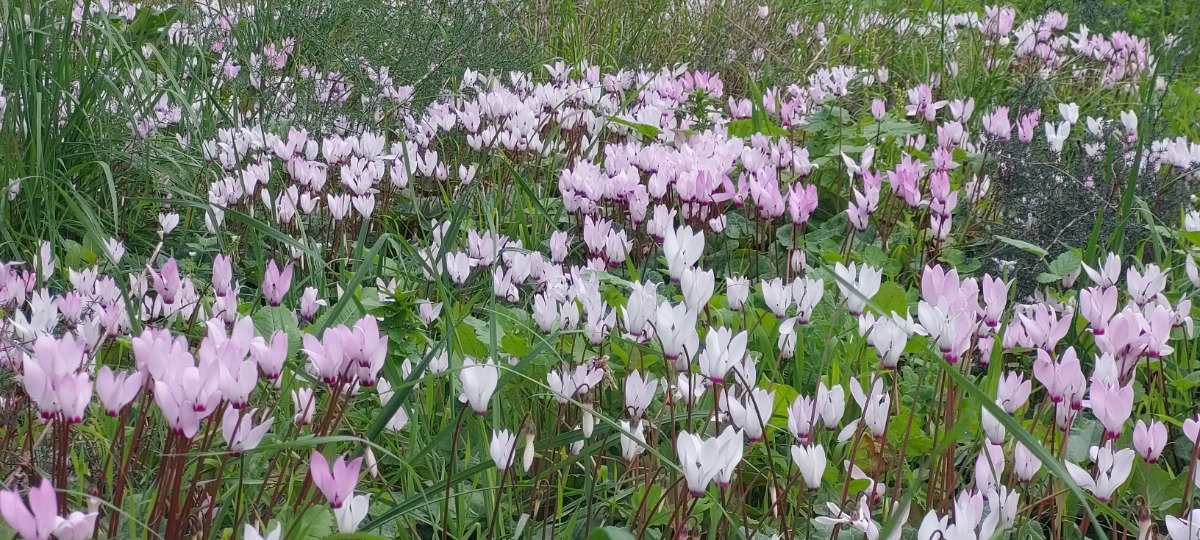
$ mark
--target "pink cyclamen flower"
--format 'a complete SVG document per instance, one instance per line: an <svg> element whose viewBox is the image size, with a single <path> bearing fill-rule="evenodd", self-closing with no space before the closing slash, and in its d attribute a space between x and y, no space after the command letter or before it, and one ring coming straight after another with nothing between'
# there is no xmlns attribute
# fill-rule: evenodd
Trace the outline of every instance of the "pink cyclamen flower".
<svg viewBox="0 0 1200 540"><path fill-rule="evenodd" d="M53 486L47 478L43 478L39 487L33 487L28 490L28 508L16 490L10 491L0 491L0 514L6 523L22 537L28 540L49 540L55 529L59 518L57 500Z"/></svg>
<svg viewBox="0 0 1200 540"><path fill-rule="evenodd" d="M872 115L876 122L881 122L886 114L886 105L884 101L880 99L874 99L872 102L871 109Z"/></svg>
<svg viewBox="0 0 1200 540"><path fill-rule="evenodd" d="M1089 326L1095 335L1100 336L1104 335L1109 321L1116 312L1118 300L1118 290L1114 287L1103 288L1099 287L1089 287L1080 291L1079 301L1080 315L1089 322Z"/></svg>
<svg viewBox="0 0 1200 540"><path fill-rule="evenodd" d="M1102 288L1107 288L1111 287L1119 280L1121 271L1121 262L1120 257L1113 253L1109 253L1103 261L1094 269L1086 264L1082 264L1082 268L1091 280L1098 286Z"/></svg>
<svg viewBox="0 0 1200 540"><path fill-rule="evenodd" d="M788 208L794 226L802 226L806 224L817 206L818 202L817 188L815 184L804 185L798 184L793 186L789 189L788 196Z"/></svg>
<svg viewBox="0 0 1200 540"><path fill-rule="evenodd" d="M181 289L182 279L179 273L178 264L174 258L170 259L161 267L160 272L151 272L153 280L153 287L158 293L164 304L169 305L173 304Z"/></svg>
<svg viewBox="0 0 1200 540"><path fill-rule="evenodd" d="M997 404L1009 414L1014 414L1014 412L1026 403L1031 393L1031 382L1024 379L1020 373L1012 372L1006 372L1000 379L997 391Z"/></svg>
<svg viewBox="0 0 1200 540"><path fill-rule="evenodd" d="M985 275L983 281L982 292L985 306L983 312L983 322L990 328L994 329L999 326L999 322L1007 303L1010 284L999 278L993 278L989 275Z"/></svg>
<svg viewBox="0 0 1200 540"><path fill-rule="evenodd" d="M78 511L73 511L65 517L57 517L54 533L53 537L57 540L85 540L93 537L95 529L95 522L98 516L98 512L90 512L86 513Z"/></svg>
<svg viewBox="0 0 1200 540"><path fill-rule="evenodd" d="M435 303L427 301L423 301L418 304L418 310L419 316L423 323L430 327L438 318L442 310L443 305L441 302Z"/></svg>
<svg viewBox="0 0 1200 540"><path fill-rule="evenodd" d="M237 454L251 450L257 447L265 435L271 428L274 418L269 417L256 426L252 423L256 410L253 410L243 413L233 408L226 408L222 422L222 434L228 446L229 451Z"/></svg>
<svg viewBox="0 0 1200 540"><path fill-rule="evenodd" d="M238 364L227 365L223 364L218 366L219 387L223 398L235 409L243 409L248 403L249 397L257 382L258 369L256 363L252 360L245 360Z"/></svg>
<svg viewBox="0 0 1200 540"><path fill-rule="evenodd" d="M1109 385L1099 381L1094 381L1090 388L1091 407L1095 415L1105 427L1107 439L1118 439L1123 431L1123 425L1128 419L1132 411L1134 393L1131 384L1123 387Z"/></svg>
<svg viewBox="0 0 1200 540"><path fill-rule="evenodd" d="M263 280L262 286L263 294L271 306L279 306L282 302L283 298L290 288L292 282L293 268L290 263L280 270L273 259L268 264Z"/></svg>
<svg viewBox="0 0 1200 540"><path fill-rule="evenodd" d="M321 306L328 305L324 299L319 298L317 289L313 287L306 287L302 294L300 304L300 314L303 319L310 322L315 318L316 313Z"/></svg>
<svg viewBox="0 0 1200 540"><path fill-rule="evenodd" d="M1020 482L1029 482L1041 468L1042 464L1041 460L1034 455L1029 449L1019 442L1015 442L1013 451L1014 473Z"/></svg>
<svg viewBox="0 0 1200 540"><path fill-rule="evenodd" d="M310 464L310 472L314 483L323 494L333 508L339 508L353 493L354 489L357 484L363 458L359 457L347 462L344 455L339 456L332 465L332 469L324 456L318 452L313 452Z"/></svg>
<svg viewBox="0 0 1200 540"><path fill-rule="evenodd" d="M1070 395L1081 392L1086 380L1082 372L1078 358L1073 348L1068 348L1064 353L1060 362L1054 362L1050 354L1043 350L1038 350L1038 357L1033 366L1034 375L1046 388L1053 403L1061 403Z"/></svg>
<svg viewBox="0 0 1200 540"><path fill-rule="evenodd" d="M1196 418L1190 418L1184 421L1182 429L1186 437L1195 444L1200 444L1200 417Z"/></svg>
<svg viewBox="0 0 1200 540"><path fill-rule="evenodd" d="M303 387L292 389L291 394L294 412L293 417L293 422L298 426L311 425L315 411L315 400L312 388Z"/></svg>
<svg viewBox="0 0 1200 540"><path fill-rule="evenodd" d="M197 406L193 404L185 394L187 393L179 382L169 383L162 381L155 381L154 396L155 402L158 406L172 433L183 436L188 439L194 437L199 430L201 420L213 411L201 412L196 410ZM203 408L208 409L206 402Z"/></svg>
<svg viewBox="0 0 1200 540"><path fill-rule="evenodd" d="M331 386L337 382L340 374L342 373L346 358L341 341L341 333L328 329L322 340L306 332L303 338L303 346L301 350L309 357L308 371L318 377L326 384Z"/></svg>
<svg viewBox="0 0 1200 540"><path fill-rule="evenodd" d="M1133 445L1138 454L1149 463L1155 463L1160 457L1168 438L1167 426L1158 421L1153 421L1148 425L1139 419L1133 431Z"/></svg>
<svg viewBox="0 0 1200 540"><path fill-rule="evenodd" d="M213 266L211 283L213 287L215 296L219 297L223 297L232 292L232 266L231 259L228 255L220 254L215 257Z"/></svg>
<svg viewBox="0 0 1200 540"><path fill-rule="evenodd" d="M250 356L262 371L265 378L272 381L277 380L281 374L288 355L288 336L284 331L280 330L271 335L269 342L263 343L256 340L252 342Z"/></svg>
<svg viewBox="0 0 1200 540"><path fill-rule="evenodd" d="M96 393L101 403L109 416L117 416L121 410L135 399L142 386L144 375L140 372L123 372L116 374L107 366L103 366L96 375Z"/></svg>

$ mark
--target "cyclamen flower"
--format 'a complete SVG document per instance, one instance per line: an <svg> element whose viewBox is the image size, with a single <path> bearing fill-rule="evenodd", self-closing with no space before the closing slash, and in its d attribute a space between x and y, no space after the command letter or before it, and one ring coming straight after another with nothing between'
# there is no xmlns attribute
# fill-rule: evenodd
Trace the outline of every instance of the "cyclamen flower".
<svg viewBox="0 0 1200 540"><path fill-rule="evenodd" d="M264 296L271 306L279 306L282 302L284 296L290 288L292 280L293 268L289 262L281 271L272 259L268 264L263 280L262 288Z"/></svg>
<svg viewBox="0 0 1200 540"><path fill-rule="evenodd" d="M1128 419L1132 411L1134 396L1134 392L1131 384L1121 387L1109 385L1099 381L1093 381L1090 389L1091 407L1095 415L1105 427L1107 439L1118 439L1123 431L1123 425Z"/></svg>
<svg viewBox="0 0 1200 540"><path fill-rule="evenodd" d="M135 399L142 386L143 376L142 372L123 372L117 375L107 366L103 366L96 375L96 394L109 416L118 416L121 410Z"/></svg>
<svg viewBox="0 0 1200 540"><path fill-rule="evenodd" d="M742 436L731 427L727 427L720 436L705 439L685 431L679 432L676 448L690 494L694 497L702 496L711 482L725 471L732 471L740 461L742 456Z"/></svg>
<svg viewBox="0 0 1200 540"><path fill-rule="evenodd" d="M849 311L855 316L861 315L870 299L880 290L882 272L863 264L860 270L853 262L847 267L838 262L835 266L835 273L839 278L837 284L846 300Z"/></svg>
<svg viewBox="0 0 1200 540"><path fill-rule="evenodd" d="M442 302L434 303L427 301L423 301L418 304L418 313L420 318L425 325L430 326L438 319L443 306Z"/></svg>
<svg viewBox="0 0 1200 540"><path fill-rule="evenodd" d="M890 395L884 391L882 379L876 377L865 394L857 378L852 378L850 388L851 394L862 410L861 420L876 439L883 437L890 408ZM846 428L858 427L856 422Z"/></svg>
<svg viewBox="0 0 1200 540"><path fill-rule="evenodd" d="M840 385L836 385L827 388L823 381L819 383L815 404L821 420L827 429L836 429L839 425L845 411L846 400L845 399L845 389Z"/></svg>
<svg viewBox="0 0 1200 540"><path fill-rule="evenodd" d="M780 318L785 317L789 308L794 295L794 289L786 284L782 278L776 278L768 281L762 281L761 285L764 301L769 309L776 317Z"/></svg>
<svg viewBox="0 0 1200 540"><path fill-rule="evenodd" d="M559 403L565 405L577 394L584 394L599 384L603 376L603 371L594 368L589 361L572 370L564 363L561 372L552 371L547 375L548 385Z"/></svg>
<svg viewBox="0 0 1200 540"><path fill-rule="evenodd" d="M1165 289L1166 283L1166 275L1157 265L1149 264L1145 268L1143 273L1134 268L1130 268L1126 274L1126 278L1130 300L1140 306L1146 305Z"/></svg>
<svg viewBox="0 0 1200 540"><path fill-rule="evenodd" d="M1089 454L1096 467L1096 474L1094 478L1087 470L1071 462L1065 462L1066 467L1072 478L1080 487L1089 492L1102 502L1108 502L1119 487L1128 479L1135 456L1134 450L1124 449L1116 451L1107 446L1099 447L1094 446L1090 449Z"/></svg>
<svg viewBox="0 0 1200 540"><path fill-rule="evenodd" d="M1029 449L1019 442L1015 442L1013 453L1013 471L1018 480L1022 482L1029 482L1041 468L1042 464L1041 460L1035 456Z"/></svg>
<svg viewBox="0 0 1200 540"><path fill-rule="evenodd" d="M516 438L514 434L507 430L494 431L489 447L490 456L497 468L501 473L505 472L512 464L515 458Z"/></svg>
<svg viewBox="0 0 1200 540"><path fill-rule="evenodd" d="M799 227L803 227L807 222L816 208L818 203L817 188L815 184L797 184L790 187L788 193L788 209L790 213L793 225Z"/></svg>
<svg viewBox="0 0 1200 540"><path fill-rule="evenodd" d="M690 364L692 358L697 352L699 348L699 337L696 329L697 313L688 309L686 305L680 304L674 306L665 301L660 304L656 313L655 333L660 342L664 356L678 367Z"/></svg>
<svg viewBox="0 0 1200 540"><path fill-rule="evenodd" d="M315 411L315 400L312 388L303 387L291 390L291 396L294 410L293 421L297 426L302 426L311 424Z"/></svg>
<svg viewBox="0 0 1200 540"><path fill-rule="evenodd" d="M628 463L633 461L638 456L644 452L645 448L644 423L638 422L631 423L625 420L619 420L619 426L622 431L620 442L623 459ZM625 432L631 433L632 437L625 434Z"/></svg>
<svg viewBox="0 0 1200 540"><path fill-rule="evenodd" d="M369 494L363 494L350 497L343 506L333 508L333 510L339 533L344 534L349 534L357 532L359 525L365 518L369 510L369 502L370 498Z"/></svg>
<svg viewBox="0 0 1200 540"><path fill-rule="evenodd" d="M323 339L319 339L311 334L305 334L303 338L303 346L301 350L308 356L309 361L307 366L308 371L320 379L326 384L331 386L336 384L343 371L347 358L341 343L341 337L338 332L328 329Z"/></svg>
<svg viewBox="0 0 1200 540"><path fill-rule="evenodd" d="M822 478L827 462L824 448L819 444L811 447L795 445L791 446L791 455L808 489L815 490L819 489L822 483Z"/></svg>
<svg viewBox="0 0 1200 540"><path fill-rule="evenodd" d="M257 447L265 435L270 429L273 423L274 417L265 419L257 427L252 423L256 410L252 410L244 414L231 407L226 409L222 423L222 434L230 452L237 454L251 450Z"/></svg>
<svg viewBox="0 0 1200 540"><path fill-rule="evenodd" d="M489 357L484 364L477 364L472 358L464 358L463 367L460 372L460 379L463 390L459 398L461 402L468 403L478 416L486 413L489 401L498 384L499 376L499 369Z"/></svg>
<svg viewBox="0 0 1200 540"><path fill-rule="evenodd" d="M392 431L400 431L406 426L409 420L408 414L404 407L402 406L397 408L391 419L389 419L385 427ZM385 379L380 378L377 382L376 386L381 407L385 407L394 394L391 384Z"/></svg>
<svg viewBox="0 0 1200 540"><path fill-rule="evenodd" d="M996 444L986 444L975 460L974 473L975 489L981 493L996 489L999 485L999 480L1004 471L1005 463L1003 447Z"/></svg>
<svg viewBox="0 0 1200 540"><path fill-rule="evenodd" d="M797 307L797 316L799 324L808 324L813 311L823 296L824 292L824 283L822 279L798 278L790 286L791 293Z"/></svg>
<svg viewBox="0 0 1200 540"><path fill-rule="evenodd" d="M988 328L994 329L999 326L1000 318L1005 310L1010 284L999 278L993 278L989 275L984 275L982 290L985 304L982 316L984 322Z"/></svg>
<svg viewBox="0 0 1200 540"><path fill-rule="evenodd" d="M1092 330L1094 335L1100 336L1104 335L1108 322L1116 312L1118 300L1118 290L1114 287L1101 288L1097 287L1089 287L1080 291L1079 300L1080 315L1089 322L1089 326Z"/></svg>
<svg viewBox="0 0 1200 540"><path fill-rule="evenodd" d="M707 389L706 385L708 380L695 373L681 373L678 374L676 383L672 389L672 396L676 401L688 406L694 406L699 399L703 396Z"/></svg>
<svg viewBox="0 0 1200 540"><path fill-rule="evenodd" d="M1011 415L1027 402L1031 392L1031 382L1024 379L1020 373L1012 372L1006 372L1000 379L997 391L997 404L1006 412Z"/></svg>
<svg viewBox="0 0 1200 540"><path fill-rule="evenodd" d="M1121 267L1120 257L1113 253L1109 253L1101 265L1096 270L1086 264L1082 264L1082 268L1091 280L1098 286L1102 288L1107 288L1111 287L1120 279Z"/></svg>
<svg viewBox="0 0 1200 540"><path fill-rule="evenodd" d="M726 276L726 299L730 309L733 311L740 311L749 295L750 289L750 282L747 278L739 276Z"/></svg>
<svg viewBox="0 0 1200 540"><path fill-rule="evenodd" d="M326 301L318 297L318 291L312 287L306 287L302 294L300 304L300 314L303 319L307 321L313 321L318 310L322 306L328 305Z"/></svg>
<svg viewBox="0 0 1200 540"><path fill-rule="evenodd" d="M651 323L657 308L657 296L654 283L632 283L630 298L625 306L621 309L622 323L629 336L640 343L646 343L653 335L653 327Z"/></svg>
<svg viewBox="0 0 1200 540"><path fill-rule="evenodd" d="M1174 516L1167 516L1165 519L1165 524L1171 540L1195 540L1200 538L1200 508L1190 510L1185 520Z"/></svg>
<svg viewBox="0 0 1200 540"><path fill-rule="evenodd" d="M265 378L272 381L276 381L282 373L284 365L288 357L289 338L284 331L278 330L273 334L268 342L264 343L256 340L251 343L250 357L254 360L262 371Z"/></svg>
<svg viewBox="0 0 1200 540"><path fill-rule="evenodd" d="M748 339L748 333L744 331L735 335L730 329L719 327L710 330L705 339L705 348L698 358L700 373L716 383L723 382L730 368L745 357Z"/></svg>
<svg viewBox="0 0 1200 540"><path fill-rule="evenodd" d="M472 268L477 262L464 252L454 252L446 254L445 259L445 271L455 285L460 286L465 284Z"/></svg>
<svg viewBox="0 0 1200 540"><path fill-rule="evenodd" d="M1167 428L1163 423L1156 421L1151 422L1148 427L1143 421L1139 420L1135 426L1133 433L1133 445L1138 454L1149 463L1155 463L1161 455L1168 438Z"/></svg>
<svg viewBox="0 0 1200 540"><path fill-rule="evenodd" d="M693 231L688 225L678 229L668 228L663 243L663 252L667 262L668 271L672 280L678 282L684 270L693 266L698 262L704 250L704 235L702 231Z"/></svg>
<svg viewBox="0 0 1200 540"><path fill-rule="evenodd" d="M813 425L820 417L812 399L803 395L799 395L787 409L788 415L788 429L800 444L808 444L811 440L811 434Z"/></svg>
<svg viewBox="0 0 1200 540"><path fill-rule="evenodd" d="M781 358L788 359L793 358L798 338L795 326L797 319L796 317L781 320L778 330L779 336L777 340L777 346L780 352Z"/></svg>
<svg viewBox="0 0 1200 540"><path fill-rule="evenodd" d="M770 419L773 410L774 398L774 392L756 388L746 393L741 399L733 399L728 392L723 397L721 406L729 416L730 423L742 431L750 442L756 442L761 439L767 423Z"/></svg>
<svg viewBox="0 0 1200 540"><path fill-rule="evenodd" d="M871 327L871 341L877 351L880 361L880 367L885 370L892 370L897 367L902 353L907 343L909 336L903 327L895 323L888 317L882 317Z"/></svg>
<svg viewBox="0 0 1200 540"><path fill-rule="evenodd" d="M682 273L680 280L680 286L685 305L691 310L699 311L706 307L713 294L715 285L715 273L711 270L703 271L696 268L687 268Z"/></svg>
<svg viewBox="0 0 1200 540"><path fill-rule="evenodd" d="M27 540L49 540L55 531L58 514L58 506L55 491L48 478L43 478L39 486L30 488L28 494L28 506L22 501L18 491L0 490L0 515L15 532Z"/></svg>
<svg viewBox="0 0 1200 540"><path fill-rule="evenodd" d="M92 394L92 386L87 371L78 371L82 364L86 343L68 336L59 340L44 334L35 341L33 354L24 356L22 381L29 397L37 405L42 418L49 419L59 414L66 421L72 423L82 422L82 418Z"/></svg>
<svg viewBox="0 0 1200 540"><path fill-rule="evenodd" d="M645 413L653 401L660 382L648 373L644 378L637 370L633 370L626 378L624 388L624 400L626 411L635 424Z"/></svg>
<svg viewBox="0 0 1200 540"><path fill-rule="evenodd" d="M65 517L57 517L54 533L53 537L57 540L84 540L92 537L95 530L95 523L98 516L97 512L90 512L86 513L78 511L73 511Z"/></svg>
<svg viewBox="0 0 1200 540"><path fill-rule="evenodd" d="M313 452L310 463L310 472L313 482L322 493L333 508L339 508L352 494L354 489L357 484L363 458L359 457L347 462L344 455L338 457L332 465L332 469L324 456L318 452Z"/></svg>
<svg viewBox="0 0 1200 540"><path fill-rule="evenodd" d="M1073 348L1068 348L1063 354L1060 362L1054 362L1050 354L1043 350L1038 350L1038 357L1033 366L1034 375L1045 387L1054 403L1064 402L1070 396L1081 393L1086 381L1077 356Z"/></svg>

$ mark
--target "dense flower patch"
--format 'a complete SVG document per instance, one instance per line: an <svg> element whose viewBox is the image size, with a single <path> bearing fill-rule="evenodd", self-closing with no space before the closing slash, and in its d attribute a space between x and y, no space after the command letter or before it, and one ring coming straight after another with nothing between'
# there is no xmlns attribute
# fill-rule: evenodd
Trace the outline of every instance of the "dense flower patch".
<svg viewBox="0 0 1200 540"><path fill-rule="evenodd" d="M129 51L153 62L116 74L115 93L134 97L143 81L174 77L164 57L185 59L204 94L192 103L166 92L129 118L133 144L194 158L196 185L165 180L153 196L154 232L29 239L24 260L0 262L0 467L0 517L21 538L287 538L358 532L388 537L553 536L594 529L613 536L832 537L845 530L866 538L1111 537L1155 532L1184 540L1199 532L1200 445L1192 297L1200 286L1200 210L1171 194L1194 189L1200 169L1200 144L1158 129L1156 61L1150 41L1121 32L1097 35L1057 11L1018 21L1013 9L901 19L874 14L857 21L857 30L893 27L898 38L942 33L954 55L927 80L875 66L824 65L786 84L749 72L727 93L730 75L681 66L633 70L557 62L532 72L464 73L451 90L425 101L366 58L340 72L304 64L301 37L247 45L237 32L260 17L249 7L202 5L193 14L104 2L78 6L73 19L50 23L84 37L159 23L160 41ZM997 226L1034 220L1005 193L1033 170L1045 191L1089 192L1099 207L1062 210L1093 222L1085 245L1045 245L997 234ZM1045 83L1075 98L1031 103L998 91L971 93L967 73ZM20 177L9 182L9 205L34 204ZM14 119L35 106L25 94L0 101ZM15 139L33 135L30 124L7 121ZM826 27L800 28L793 30L825 41ZM999 250L1034 260L1020 269ZM130 113L110 94L113 115Z"/></svg>

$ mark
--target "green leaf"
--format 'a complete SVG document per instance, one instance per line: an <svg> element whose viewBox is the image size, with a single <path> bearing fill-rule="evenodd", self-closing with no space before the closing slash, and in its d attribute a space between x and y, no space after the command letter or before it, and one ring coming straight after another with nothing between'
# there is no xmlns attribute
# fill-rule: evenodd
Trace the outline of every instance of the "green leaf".
<svg viewBox="0 0 1200 540"><path fill-rule="evenodd" d="M1044 249L1038 246L1028 242L1020 240L999 235L996 235L995 238L1004 243L1042 258L1048 255L1048 252Z"/></svg>
<svg viewBox="0 0 1200 540"><path fill-rule="evenodd" d="M653 139L658 138L661 133L659 128L647 124L637 123L614 116L609 116L608 120L614 123L628 127L636 131L645 137Z"/></svg>
<svg viewBox="0 0 1200 540"><path fill-rule="evenodd" d="M1066 458L1070 461L1078 463L1088 459L1088 452L1090 448L1098 443L1104 432L1104 428L1099 421L1090 418L1084 417L1073 425L1070 436L1067 443Z"/></svg>
<svg viewBox="0 0 1200 540"><path fill-rule="evenodd" d="M456 340L458 351L463 355L479 359L485 358L489 355L487 347L478 337L476 329L466 322L463 322L456 326L454 334Z"/></svg>
<svg viewBox="0 0 1200 540"><path fill-rule="evenodd" d="M727 124L730 135L746 138L758 133L774 136L787 136L788 132L776 125L768 119L763 118L761 127L756 129L752 119L733 120Z"/></svg>
<svg viewBox="0 0 1200 540"><path fill-rule="evenodd" d="M906 290L891 280L881 284L880 289L873 298L873 301L884 314L894 312L902 315L906 312L908 307Z"/></svg>
<svg viewBox="0 0 1200 540"><path fill-rule="evenodd" d="M1170 513L1171 508L1177 505L1182 501L1184 484L1187 480L1187 474L1181 474L1173 476L1159 464L1155 464L1144 467L1135 467L1132 474L1128 488L1131 493L1146 493L1147 497L1146 502L1150 509L1156 513Z"/></svg>
<svg viewBox="0 0 1200 540"><path fill-rule="evenodd" d="M511 334L505 334L500 341L502 349L508 354L519 357L524 357L533 351L527 339L522 336Z"/></svg>
<svg viewBox="0 0 1200 540"><path fill-rule="evenodd" d="M898 448L906 444L905 455L910 458L924 455L934 448L933 441L921 428L922 422L920 418L913 418L910 430L909 419L911 412L907 407L900 406L898 413L892 421L888 423L887 436L888 443ZM904 442L907 435L907 443Z"/></svg>
<svg viewBox="0 0 1200 540"><path fill-rule="evenodd" d="M269 340L276 331L282 330L288 336L288 359L298 352L301 345L302 335L291 311L283 306L268 307L259 308L251 317L256 331L259 336Z"/></svg>
<svg viewBox="0 0 1200 540"><path fill-rule="evenodd" d="M1080 269L1082 259L1079 253L1074 250L1069 250L1059 255L1049 266L1050 272L1060 276L1066 276L1072 274Z"/></svg>

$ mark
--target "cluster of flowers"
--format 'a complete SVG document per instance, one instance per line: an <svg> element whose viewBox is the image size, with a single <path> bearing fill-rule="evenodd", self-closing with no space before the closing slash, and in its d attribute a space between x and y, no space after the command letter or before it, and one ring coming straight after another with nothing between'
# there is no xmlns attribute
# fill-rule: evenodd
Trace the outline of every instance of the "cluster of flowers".
<svg viewBox="0 0 1200 540"><path fill-rule="evenodd" d="M873 307L885 283L904 289L896 276L850 257L810 265L806 250L790 242L784 272L747 276L705 267L705 254L736 215L765 229L779 221L802 236L822 202L818 188L848 177L847 236L887 228L904 212L940 246L949 243L960 199L977 205L988 195L989 179L966 162L1012 139L1013 117L1003 105L976 116L974 98L937 99L941 80L918 83L898 102L886 102L887 71L838 66L820 70L804 83L766 88L760 102L726 95L719 75L681 68L604 73L598 66L547 65L548 76L464 74L459 90L416 112L407 107L413 88L394 83L385 69L369 69L370 86L302 65L297 71L313 82L313 102L340 108L359 101L374 107L374 127L338 119L332 127L299 123L283 130L244 115L197 146L219 178L208 186L205 227L223 235L227 211L265 208L270 219L296 237L277 251L298 260L305 246L347 245L340 235L371 231L391 197L408 197L415 188L504 190L503 180L489 175L493 161L546 163L567 156L554 188L572 223L532 246L497 231L434 220L427 238L413 239L426 281L453 284L418 302L418 316L428 327L439 321L444 305L460 306L462 292L488 278L495 297L528 312L540 333L582 335L586 352L547 374L544 385L561 412L578 410L582 439L592 438L609 367L604 348L620 342L662 356L662 364L628 361L617 423L622 461L635 465L654 441L670 439L689 495L734 485L739 467L756 446L784 442L806 490L822 490L829 461L842 457L844 478L867 481L855 502L830 503L820 522L850 526L873 540L881 535L882 514L910 511L900 500L887 501L886 470L867 474L846 451L868 437L883 445L899 410L898 371L910 365L964 370L1004 358L993 400L981 413L983 440L969 481L942 488L953 495L953 511L930 510L921 523L918 538L979 538L1015 526L1019 499L1045 463L1005 428L1048 411L1064 439L1087 413L1105 428L1089 454L1094 467L1064 463L1073 481L1102 502L1114 501L1138 457L1150 464L1161 458L1170 433L1161 420L1137 420L1128 449L1121 443L1133 414L1138 367L1162 365L1174 352L1171 342L1192 337L1191 300L1168 298L1168 271L1155 264L1125 265L1116 254L1063 278L1059 293L1017 304L1006 276L965 277L935 262L920 268L919 299L902 313ZM394 345L371 313L339 326L318 324L328 291L294 287L295 262L268 262L257 292L263 304L245 301L229 255L216 255L206 271L189 276L177 259L159 254L182 218L168 211L159 216L159 244L134 274L118 274L126 255L120 238L104 240L104 264L60 271L53 244L44 241L27 262L0 263L0 366L18 376L27 401L5 401L0 408L29 407L61 433L58 451L69 451L71 427L87 421L92 403L109 416L146 422L157 409L175 455L207 450L218 417L226 454L252 453L272 434L332 434L351 400L373 387L382 407L397 395L382 373ZM1016 25L1013 10L993 8L937 23L908 23L897 31L975 27L999 47L1013 44L1013 64L1060 70L1071 52L1096 64L1108 88L1137 82L1153 63L1144 41L1124 34L1066 36L1067 18L1056 12ZM223 11L204 5L200 23L176 22L167 32L174 43L216 53L226 83L245 75L253 89L276 88L288 111L298 99L288 78L295 42L269 43L243 67L226 51L237 46L230 30L253 10ZM844 330L837 338L873 348L879 368L840 377L826 372L784 406L786 431L767 429L782 396L779 363L792 358L819 309ZM67 469L56 465L54 482L46 479L23 500L16 490L0 491L0 514L23 538L84 538L95 530L99 507L59 516ZM861 147L817 156L792 138L737 134L756 112L781 129L802 129L829 103L856 93L871 98ZM356 492L363 463L377 469L370 446L361 457L310 455L302 500L314 485L329 503L342 532L354 532L369 513L370 494ZM505 363L429 349L431 374L456 368L459 400L481 417L496 398ZM1061 157L1081 114L1076 103L1060 103L1058 122L1043 122L1041 109L1016 111L1016 139L1030 144L1043 132L1047 149ZM1111 139L1129 164L1136 158L1138 116L1126 110L1113 121L1087 117L1086 156L1102 156ZM1195 175L1200 146L1183 138L1150 143L1142 168ZM637 278L621 306L611 306L601 278L632 260L666 276L663 283ZM164 504L181 513L212 513L217 495L199 481ZM488 452L501 472L516 462L518 432L495 425ZM180 109L164 100L132 128L144 137L179 123ZM760 322L768 311L779 323L765 330L775 361L752 349L749 312ZM711 395L712 420L676 429L675 408L700 409ZM283 311L288 329L257 330L252 312ZM1187 520L1167 518L1167 530L1176 538L1200 527L1199 509ZM104 360L125 339L130 343L132 370ZM533 432L526 428L522 468L528 472L537 458ZM131 6L100 3L94 10L131 20ZM1200 418L1181 421L1183 436L1200 445ZM405 429L410 413L400 406L386 424L392 432ZM1077 316L1087 322L1088 336L1065 340ZM1200 288L1195 258L1188 253L1185 272L1194 288ZM903 124L905 136L882 135L886 124ZM1185 217L1185 231L1200 229L1200 213ZM916 341L932 344L931 355L909 352ZM274 405L290 397L290 423ZM1200 489L1200 460L1192 457L1192 480ZM1071 292L1081 270L1092 285ZM716 308L746 315L717 321ZM467 142L460 153L448 148L458 138ZM894 197L881 199L885 176ZM1094 358L1088 377L1081 356ZM248 524L246 537L264 537ZM411 377L412 358L400 370Z"/></svg>

